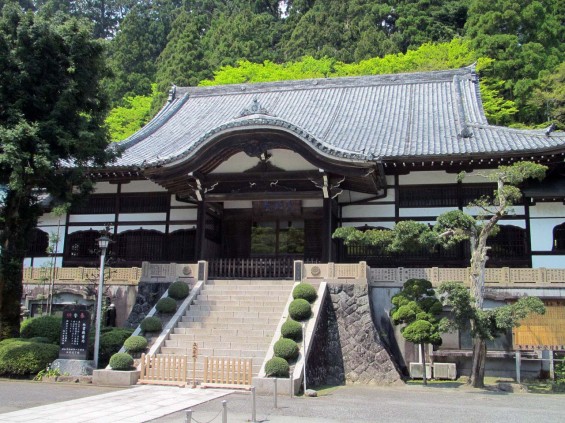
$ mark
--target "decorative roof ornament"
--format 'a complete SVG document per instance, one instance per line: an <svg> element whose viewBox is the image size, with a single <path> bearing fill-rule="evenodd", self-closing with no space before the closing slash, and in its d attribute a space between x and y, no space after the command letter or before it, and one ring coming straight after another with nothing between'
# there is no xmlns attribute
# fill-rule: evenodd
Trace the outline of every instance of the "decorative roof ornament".
<svg viewBox="0 0 565 423"><path fill-rule="evenodd" d="M168 93L168 101L169 103L173 101L176 97L176 88L177 88L175 84L172 84L172 85Z"/></svg>
<svg viewBox="0 0 565 423"><path fill-rule="evenodd" d="M241 111L239 116L237 117L243 117L255 114L260 114L273 116L275 115L270 114L266 108L262 107L257 98L258 97L254 97L250 105L246 108Z"/></svg>

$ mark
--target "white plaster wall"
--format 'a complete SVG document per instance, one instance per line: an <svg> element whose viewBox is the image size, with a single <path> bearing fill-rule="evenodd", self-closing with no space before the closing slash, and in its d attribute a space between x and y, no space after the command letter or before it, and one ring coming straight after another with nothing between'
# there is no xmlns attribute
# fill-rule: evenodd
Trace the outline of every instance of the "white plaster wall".
<svg viewBox="0 0 565 423"><path fill-rule="evenodd" d="M197 220L197 210L195 209L174 209L170 211L170 219L171 221L180 220Z"/></svg>
<svg viewBox="0 0 565 423"><path fill-rule="evenodd" d="M564 222L564 219L560 218L554 218L542 219L538 218L530 220L530 229L531 249L534 251L551 251L553 247L553 231L554 227Z"/></svg>
<svg viewBox="0 0 565 423"><path fill-rule="evenodd" d="M119 225L117 228L117 233L121 233L130 230L137 230L141 229L146 230L155 230L160 232L165 233L166 227L166 225L153 225L135 226L123 225Z"/></svg>
<svg viewBox="0 0 565 423"><path fill-rule="evenodd" d="M380 217L395 217L395 206L390 204L380 205L365 204L363 205L355 205L342 208L342 218L371 217L377 218Z"/></svg>
<svg viewBox="0 0 565 423"><path fill-rule="evenodd" d="M554 202L549 203L538 203L534 206L530 206L530 218L543 217L557 217L565 219L565 204Z"/></svg>
<svg viewBox="0 0 565 423"><path fill-rule="evenodd" d="M66 220L66 215L64 214L60 216L58 216L52 213L46 213L42 215L39 217L37 226L58 226L58 225L62 226L65 224Z"/></svg>
<svg viewBox="0 0 565 423"><path fill-rule="evenodd" d="M387 185L392 186L394 186L395 182L395 176L393 175L386 175L385 177Z"/></svg>
<svg viewBox="0 0 565 423"><path fill-rule="evenodd" d="M319 198L321 199L308 199L302 200L302 207L307 208L316 208L323 207L323 199Z"/></svg>
<svg viewBox="0 0 565 423"><path fill-rule="evenodd" d="M393 228L395 223L393 222L388 222L390 221L384 222L374 221L372 222L344 222L342 226L345 227L361 227L365 225L365 224L369 226L376 227L382 227L391 229Z"/></svg>
<svg viewBox="0 0 565 423"><path fill-rule="evenodd" d="M427 185L434 184L457 183L457 174L449 174L444 171L420 171L418 172L412 172L407 175L399 175L399 185Z"/></svg>
<svg viewBox="0 0 565 423"><path fill-rule="evenodd" d="M346 204L352 202L354 202L371 198L375 196L374 194L369 194L352 191L345 191L338 197L338 201L342 204ZM379 199L373 200L374 203L381 202L387 202L394 201L395 197L395 189L388 189L385 197Z"/></svg>
<svg viewBox="0 0 565 423"><path fill-rule="evenodd" d="M455 207L429 207L425 208L399 208L399 217L408 217L429 216L438 216L443 213L458 209Z"/></svg>
<svg viewBox="0 0 565 423"><path fill-rule="evenodd" d="M158 185L153 182L146 180L142 180L138 181L132 181L126 184L121 184L121 193L133 193L154 192L166 192L166 189Z"/></svg>
<svg viewBox="0 0 565 423"><path fill-rule="evenodd" d="M96 222L113 222L115 218L115 214L99 214L85 215L82 214L78 215L70 215L69 222L73 223Z"/></svg>
<svg viewBox="0 0 565 423"><path fill-rule="evenodd" d="M525 213L525 207L523 206L513 206L508 209L508 214L509 216L516 215L524 215ZM483 210L477 207L464 207L463 210L466 213L475 216L479 215Z"/></svg>
<svg viewBox="0 0 565 423"><path fill-rule="evenodd" d="M517 219L518 220L507 220L501 221L499 222L499 226L506 226L504 225L513 226L519 227L523 229L527 228L526 227L526 223L525 220L521 220Z"/></svg>
<svg viewBox="0 0 565 423"><path fill-rule="evenodd" d="M51 260L53 260L49 257L37 257L33 259L33 267L37 268L40 267L50 267L51 265ZM23 267L31 267L32 265L32 259L28 257L24 259L24 262ZM56 257L55 260L55 267L62 267L62 257Z"/></svg>
<svg viewBox="0 0 565 423"><path fill-rule="evenodd" d="M108 182L100 182L95 184L94 189L94 193L99 194L108 194L117 193L118 184L111 184Z"/></svg>
<svg viewBox="0 0 565 423"><path fill-rule="evenodd" d="M166 221L166 213L122 213L124 214L119 214L118 219L119 222L146 221Z"/></svg>
<svg viewBox="0 0 565 423"><path fill-rule="evenodd" d="M533 255L532 258L532 268L565 268L565 255L561 255L557 256L558 255L544 256L537 256Z"/></svg>
<svg viewBox="0 0 565 423"><path fill-rule="evenodd" d="M224 209L248 209L252 208L252 201L225 201L224 204Z"/></svg>
<svg viewBox="0 0 565 423"><path fill-rule="evenodd" d="M303 158L301 155L290 150L280 149L269 150L269 152L272 156L269 160L270 163L275 166L288 171L305 170L314 170L319 169ZM259 159L255 157L250 157L243 152L239 152L220 164L212 173L235 173L257 166Z"/></svg>
<svg viewBox="0 0 565 423"><path fill-rule="evenodd" d="M169 233L170 233L177 230L186 229L195 229L196 227L197 226L193 224L191 225L170 225L169 228Z"/></svg>
<svg viewBox="0 0 565 423"><path fill-rule="evenodd" d="M85 226L70 226L68 229L68 234L81 231L93 230L102 231L100 230L105 230L105 225L103 224L99 224L101 225Z"/></svg>

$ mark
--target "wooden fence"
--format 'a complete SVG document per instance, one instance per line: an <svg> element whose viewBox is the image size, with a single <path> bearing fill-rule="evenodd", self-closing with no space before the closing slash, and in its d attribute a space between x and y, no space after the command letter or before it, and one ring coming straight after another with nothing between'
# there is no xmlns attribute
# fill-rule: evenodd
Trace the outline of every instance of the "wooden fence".
<svg viewBox="0 0 565 423"><path fill-rule="evenodd" d="M170 385L183 386L187 386L188 362L188 356L184 355L167 355L163 354L153 355L147 355L143 354L141 358L140 371L140 377L138 383L143 384Z"/></svg>
<svg viewBox="0 0 565 423"><path fill-rule="evenodd" d="M204 371L203 386L242 387L249 387L252 383L253 368L252 367L252 358L222 357L205 357L204 364Z"/></svg>

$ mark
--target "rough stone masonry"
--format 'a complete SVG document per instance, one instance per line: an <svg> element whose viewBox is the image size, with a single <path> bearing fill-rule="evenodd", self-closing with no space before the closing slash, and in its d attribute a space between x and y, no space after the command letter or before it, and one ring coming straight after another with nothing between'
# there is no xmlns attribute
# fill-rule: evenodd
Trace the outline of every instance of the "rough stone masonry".
<svg viewBox="0 0 565 423"><path fill-rule="evenodd" d="M389 353L381 340L372 320L368 291L368 287L350 284L333 284L328 286L329 294L323 307L320 322L316 330L314 346L309 355L307 370L307 381L313 386L342 384L346 383L383 385L397 383L402 383L401 375Z"/></svg>

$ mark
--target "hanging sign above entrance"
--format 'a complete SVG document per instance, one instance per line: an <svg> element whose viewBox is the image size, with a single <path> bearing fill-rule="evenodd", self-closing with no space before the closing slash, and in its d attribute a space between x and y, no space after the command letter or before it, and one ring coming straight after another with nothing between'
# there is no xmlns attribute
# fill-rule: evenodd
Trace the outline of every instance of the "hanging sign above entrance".
<svg viewBox="0 0 565 423"><path fill-rule="evenodd" d="M302 213L302 200L279 200L271 201L266 200L262 201L252 201L253 218L274 217L288 218L291 217L301 217Z"/></svg>

